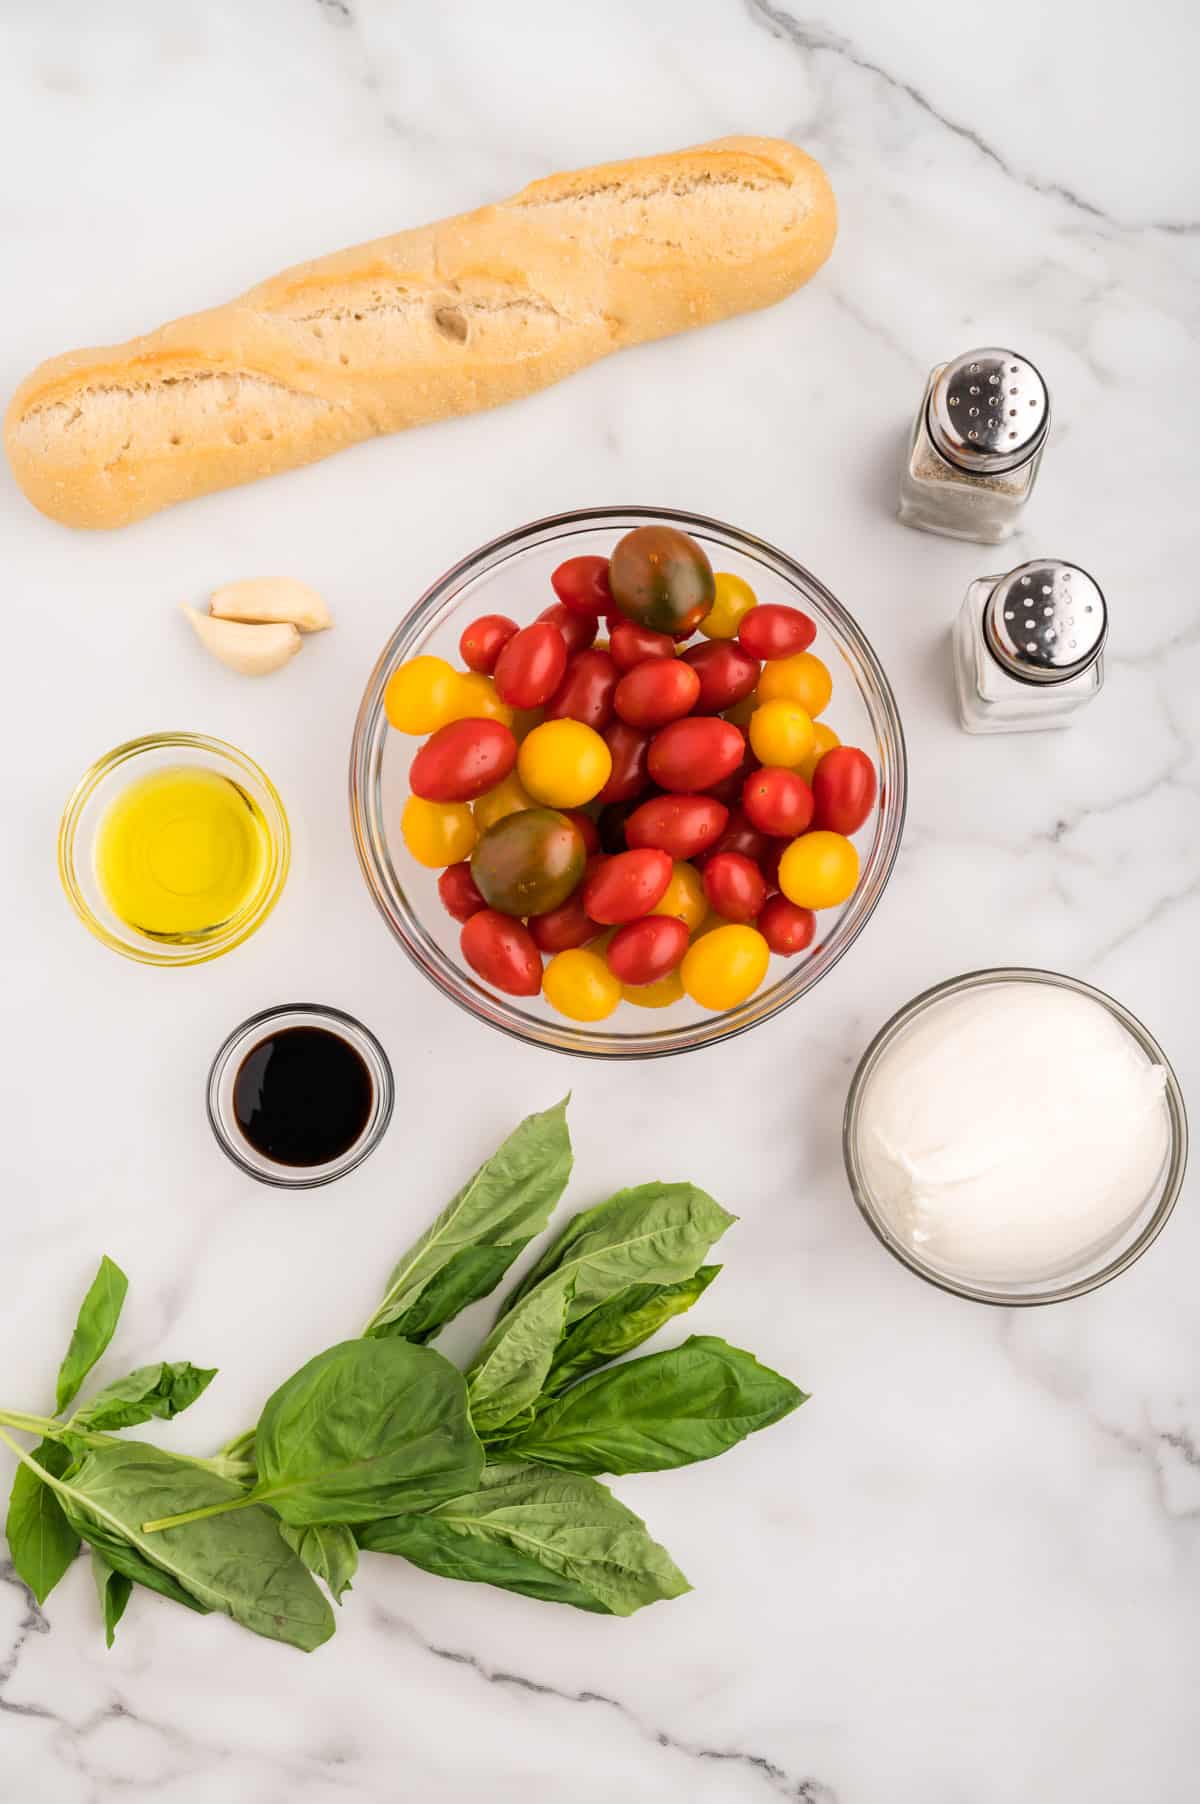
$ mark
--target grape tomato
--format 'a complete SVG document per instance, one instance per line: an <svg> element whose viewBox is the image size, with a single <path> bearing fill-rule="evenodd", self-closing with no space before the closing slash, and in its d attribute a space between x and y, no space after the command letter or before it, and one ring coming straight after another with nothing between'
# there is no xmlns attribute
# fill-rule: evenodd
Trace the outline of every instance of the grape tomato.
<svg viewBox="0 0 1200 1804"><path fill-rule="evenodd" d="M793 770L776 766L765 766L747 776L742 791L742 807L751 826L770 836L793 838L806 831L813 821L814 803L813 792L805 781Z"/></svg>
<svg viewBox="0 0 1200 1804"><path fill-rule="evenodd" d="M758 863L767 855L770 843L768 837L752 824L742 808L737 806L730 813L726 826L712 848L710 855L731 852L739 854Z"/></svg>
<svg viewBox="0 0 1200 1804"><path fill-rule="evenodd" d="M714 640L732 640L737 636L742 618L758 604L755 592L743 579L729 572L715 572L714 577L715 598L712 607L698 628L704 637Z"/></svg>
<svg viewBox="0 0 1200 1804"><path fill-rule="evenodd" d="M686 925L675 917L650 915L620 926L610 942L605 956L608 966L624 985L640 985L656 982L677 968L688 948L689 934Z"/></svg>
<svg viewBox="0 0 1200 1804"><path fill-rule="evenodd" d="M637 665L621 677L614 694L613 705L618 716L628 724L641 730L661 727L688 714L698 699L701 683L696 671L680 659L653 658Z"/></svg>
<svg viewBox="0 0 1200 1804"><path fill-rule="evenodd" d="M598 620L594 617L571 611L562 604L556 603L545 609L537 616L537 620L555 625L563 636L569 657L588 648L595 640L598 628Z"/></svg>
<svg viewBox="0 0 1200 1804"><path fill-rule="evenodd" d="M580 651L569 660L561 683L546 705L545 716L552 719L568 717L577 720L598 731L608 724L613 715L613 698L619 678L617 666L607 650L593 648Z"/></svg>
<svg viewBox="0 0 1200 1804"><path fill-rule="evenodd" d="M471 915L463 926L460 938L460 948L465 961L485 982L505 993L520 996L537 996L542 986L542 963L539 951L529 931L522 922L488 908Z"/></svg>
<svg viewBox="0 0 1200 1804"><path fill-rule="evenodd" d="M701 682L696 708L704 714L723 713L751 694L758 680L760 667L757 661L736 644L714 640L691 647L681 654L681 660L695 670Z"/></svg>
<svg viewBox="0 0 1200 1804"><path fill-rule="evenodd" d="M806 651L816 637L815 623L799 609L777 604L760 604L747 614L740 623L738 637L742 649L751 657L762 661L779 659Z"/></svg>
<svg viewBox="0 0 1200 1804"><path fill-rule="evenodd" d="M472 878L469 862L464 860L447 867L439 877L437 887L443 906L453 919L461 923L487 906Z"/></svg>
<svg viewBox="0 0 1200 1804"><path fill-rule="evenodd" d="M821 660L809 651L770 662L764 666L758 685L760 702L785 701L797 704L814 720L828 704L832 691L832 680L829 670Z"/></svg>
<svg viewBox="0 0 1200 1804"><path fill-rule="evenodd" d="M704 893L711 908L726 920L745 923L755 920L766 900L766 885L758 866L751 858L736 852L716 852L706 861L703 872Z"/></svg>
<svg viewBox="0 0 1200 1804"><path fill-rule="evenodd" d="M668 634L651 631L628 621L620 620L611 629L609 649L614 662L621 674L631 670L637 665L651 659L673 659L676 655L675 640Z"/></svg>
<svg viewBox="0 0 1200 1804"><path fill-rule="evenodd" d="M610 1016L621 1000L621 982L598 953L582 948L565 950L552 958L544 973L543 988L547 1002L559 1013L569 1019L585 1022L600 1021Z"/></svg>
<svg viewBox="0 0 1200 1804"><path fill-rule="evenodd" d="M401 815L401 831L407 848L417 863L427 868L439 870L469 857L477 841L477 830L470 807L464 803L436 803L410 794Z"/></svg>
<svg viewBox="0 0 1200 1804"><path fill-rule="evenodd" d="M582 895L583 905L590 917L603 925L619 925L649 913L662 898L671 879L673 864L669 856L659 849L644 848L618 853L606 858L585 879Z"/></svg>
<svg viewBox="0 0 1200 1804"><path fill-rule="evenodd" d="M731 923L717 926L694 940L682 962L681 977L685 991L697 1003L710 1010L725 1011L745 1001L758 987L766 973L769 962L769 949L762 935L749 926Z"/></svg>
<svg viewBox="0 0 1200 1804"><path fill-rule="evenodd" d="M691 717L671 723L656 733L650 744L647 761L650 776L662 789L680 793L692 793L710 788L732 773L742 761L745 753L745 740L740 730L731 723L712 717Z"/></svg>
<svg viewBox="0 0 1200 1804"><path fill-rule="evenodd" d="M635 728L620 720L614 720L603 731L602 735L611 756L611 773L597 799L604 805L625 802L641 795L648 786L648 755L651 742L650 735Z"/></svg>
<svg viewBox="0 0 1200 1804"><path fill-rule="evenodd" d="M569 610L584 615L600 616L608 614L614 606L609 583L609 559L596 555L580 555L562 562L551 574L551 585L560 602Z"/></svg>
<svg viewBox="0 0 1200 1804"><path fill-rule="evenodd" d="M518 623L503 615L493 614L480 617L467 626L460 637L459 650L464 662L472 672L491 675L503 647L518 631Z"/></svg>
<svg viewBox="0 0 1200 1804"><path fill-rule="evenodd" d="M501 699L514 708L526 709L539 707L549 700L562 681L567 662L567 646L561 632L550 622L540 621L520 630L502 649L494 671L495 688Z"/></svg>
<svg viewBox="0 0 1200 1804"><path fill-rule="evenodd" d="M816 925L815 916L811 909L798 906L781 894L775 894L766 901L757 919L756 926L772 952L782 956L792 956L806 949L812 942Z"/></svg>
<svg viewBox="0 0 1200 1804"><path fill-rule="evenodd" d="M691 860L711 847L719 838L729 820L729 809L713 797L701 795L662 795L641 803L625 822L625 841L630 848L655 847L668 853L673 860Z"/></svg>
<svg viewBox="0 0 1200 1804"><path fill-rule="evenodd" d="M507 778L517 759L517 742L509 728L498 722L481 718L455 721L436 730L415 755L410 770L410 787L415 795L435 802L462 802L475 800Z"/></svg>
<svg viewBox="0 0 1200 1804"><path fill-rule="evenodd" d="M816 827L844 835L853 834L861 828L871 813L878 792L874 764L859 748L839 746L828 751L821 759L814 774L812 791L815 807L813 819Z"/></svg>
<svg viewBox="0 0 1200 1804"><path fill-rule="evenodd" d="M603 929L586 914L580 895L577 891L556 908L530 918L528 926L535 943L542 952L552 954L582 946L597 937Z"/></svg>
<svg viewBox="0 0 1200 1804"><path fill-rule="evenodd" d="M463 677L446 660L430 655L423 655L404 663L393 672L385 688L384 701L385 712L392 728L405 734L424 735L435 731L453 717L454 705Z"/></svg>

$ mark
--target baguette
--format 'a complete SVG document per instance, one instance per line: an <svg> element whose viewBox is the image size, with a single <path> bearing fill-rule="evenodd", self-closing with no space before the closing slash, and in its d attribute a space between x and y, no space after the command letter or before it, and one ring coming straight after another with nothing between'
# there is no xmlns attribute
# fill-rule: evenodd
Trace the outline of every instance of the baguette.
<svg viewBox="0 0 1200 1804"><path fill-rule="evenodd" d="M562 174L535 182L507 201L298 265L220 307L181 319L123 345L73 352L43 363L19 388L5 417L4 442L16 479L31 502L51 518L76 527L110 528L138 520L172 503L309 463L360 440L523 397L616 350L779 301L808 279L829 255L836 231L835 201L821 166L786 141L738 136L679 152Z"/></svg>

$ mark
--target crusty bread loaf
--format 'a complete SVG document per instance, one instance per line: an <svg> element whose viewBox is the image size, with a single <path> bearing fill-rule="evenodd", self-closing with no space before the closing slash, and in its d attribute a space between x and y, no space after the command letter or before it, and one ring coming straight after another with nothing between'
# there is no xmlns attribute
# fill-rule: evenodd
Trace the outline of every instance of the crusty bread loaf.
<svg viewBox="0 0 1200 1804"><path fill-rule="evenodd" d="M21 385L6 415L5 444L17 481L39 510L69 525L98 528L130 523L174 502L307 463L360 440L527 395L612 351L775 302L804 282L829 255L836 229L835 202L821 166L786 141L743 137L537 181L510 200L296 266L222 307L187 317L124 345L69 353L46 362Z"/></svg>

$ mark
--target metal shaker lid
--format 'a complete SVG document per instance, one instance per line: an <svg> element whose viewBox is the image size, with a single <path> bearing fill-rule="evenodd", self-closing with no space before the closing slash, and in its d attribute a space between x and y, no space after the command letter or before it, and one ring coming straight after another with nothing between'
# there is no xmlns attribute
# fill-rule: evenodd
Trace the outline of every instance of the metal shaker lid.
<svg viewBox="0 0 1200 1804"><path fill-rule="evenodd" d="M1001 473L1019 466L1033 456L1045 438L1050 415L1049 395L1043 379L1033 363L1008 350L993 348L968 352L946 364L936 379L928 406L928 428L935 447L950 463L967 472L979 474Z"/></svg>
<svg viewBox="0 0 1200 1804"><path fill-rule="evenodd" d="M985 639L991 652L1006 671L1021 681L1056 684L1083 673L1101 653L1107 633L1107 610L1103 593L1092 577L1078 567L1059 560L1040 559L1019 566L995 585L984 608Z"/></svg>

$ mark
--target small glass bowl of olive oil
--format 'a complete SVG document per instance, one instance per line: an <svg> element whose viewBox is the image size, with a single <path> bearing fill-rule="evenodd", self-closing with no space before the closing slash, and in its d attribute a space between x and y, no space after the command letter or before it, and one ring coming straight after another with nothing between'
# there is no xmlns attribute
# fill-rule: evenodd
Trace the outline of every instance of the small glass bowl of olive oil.
<svg viewBox="0 0 1200 1804"><path fill-rule="evenodd" d="M186 965L209 961L244 941L263 922L281 893L290 863L290 836L282 802L262 768L232 745L198 733L160 733L128 742L107 754L85 773L67 803L59 830L58 865L64 889L77 914L100 941L129 958L156 965Z"/></svg>

